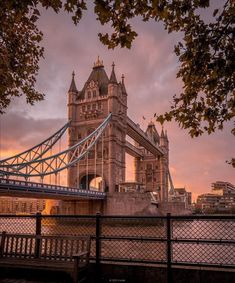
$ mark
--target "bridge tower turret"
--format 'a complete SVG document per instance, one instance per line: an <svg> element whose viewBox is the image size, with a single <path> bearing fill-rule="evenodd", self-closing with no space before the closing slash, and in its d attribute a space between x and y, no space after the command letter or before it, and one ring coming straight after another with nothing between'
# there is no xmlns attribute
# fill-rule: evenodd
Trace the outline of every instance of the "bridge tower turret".
<svg viewBox="0 0 235 283"><path fill-rule="evenodd" d="M72 74L72 79L69 90L68 91L68 102L67 107L68 105L68 118L69 120L74 121L76 117L76 101L78 93L77 87L76 86L74 78L75 76L74 70Z"/></svg>
<svg viewBox="0 0 235 283"><path fill-rule="evenodd" d="M77 108L76 103L78 95L78 91L75 82L75 78L74 80L75 74L73 70L72 77L72 78L69 90L68 91L68 105L67 103L68 111L68 120L71 122L68 133L68 147L69 147L73 146L76 142L76 132L75 128L76 114ZM67 181L68 186L72 186L71 180L70 176L76 174L76 165L72 166L73 167L68 168Z"/></svg>
<svg viewBox="0 0 235 283"><path fill-rule="evenodd" d="M160 171L160 175L161 201L163 202L167 202L168 200L168 187L169 161L169 143L167 135L167 132L164 133L163 127L162 129L160 139L160 146L162 149L164 153L165 154L161 156L159 161Z"/></svg>
<svg viewBox="0 0 235 283"><path fill-rule="evenodd" d="M109 126L109 161L108 159L109 167L109 184L110 192L117 191L119 183L125 181L125 153L126 127L127 103L125 87L123 82L118 83L116 77L114 68L115 66L113 62L112 66L112 70L108 86L108 111L112 113L112 119Z"/></svg>

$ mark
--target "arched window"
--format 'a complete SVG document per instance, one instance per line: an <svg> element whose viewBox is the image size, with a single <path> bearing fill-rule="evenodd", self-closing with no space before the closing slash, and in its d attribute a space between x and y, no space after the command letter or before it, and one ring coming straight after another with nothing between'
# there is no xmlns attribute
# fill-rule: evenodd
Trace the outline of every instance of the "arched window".
<svg viewBox="0 0 235 283"><path fill-rule="evenodd" d="M152 170L152 164L150 163L148 163L146 167L147 170Z"/></svg>
<svg viewBox="0 0 235 283"><path fill-rule="evenodd" d="M96 96L96 90L93 90L93 98L97 97Z"/></svg>
<svg viewBox="0 0 235 283"><path fill-rule="evenodd" d="M91 97L91 93L92 92L88 91L88 95L87 96L89 100Z"/></svg>

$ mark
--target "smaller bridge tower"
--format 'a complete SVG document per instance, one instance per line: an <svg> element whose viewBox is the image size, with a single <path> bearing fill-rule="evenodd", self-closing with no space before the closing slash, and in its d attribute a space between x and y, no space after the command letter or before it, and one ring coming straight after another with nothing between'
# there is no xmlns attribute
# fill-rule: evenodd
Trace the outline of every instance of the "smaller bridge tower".
<svg viewBox="0 0 235 283"><path fill-rule="evenodd" d="M153 154L137 143L136 146L138 148L142 151L142 157L135 157L135 171L136 179L139 183L143 184L145 191L150 192L158 192L158 197L160 202L167 202L168 198L168 176L169 154L169 143L167 133L162 130L160 136L152 120L148 125L145 133L148 138L153 144L157 146L162 150L163 154L155 156Z"/></svg>

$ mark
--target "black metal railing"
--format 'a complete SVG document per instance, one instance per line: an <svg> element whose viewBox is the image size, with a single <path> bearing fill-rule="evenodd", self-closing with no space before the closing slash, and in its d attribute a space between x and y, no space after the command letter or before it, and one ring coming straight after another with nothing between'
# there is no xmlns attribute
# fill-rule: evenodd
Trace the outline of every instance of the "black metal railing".
<svg viewBox="0 0 235 283"><path fill-rule="evenodd" d="M106 216L98 214L94 215L79 216L73 215L55 215L47 216L38 214L33 216L24 216L0 215L0 233L5 230L7 233L53 235L88 235L92 236L91 252L91 259L95 261L98 269L101 262L123 262L135 264L163 264L167 267L168 275L168 282L171 282L171 271L172 267L177 265L225 268L235 268L235 216L228 215L216 216L173 216L169 214L166 216Z"/></svg>

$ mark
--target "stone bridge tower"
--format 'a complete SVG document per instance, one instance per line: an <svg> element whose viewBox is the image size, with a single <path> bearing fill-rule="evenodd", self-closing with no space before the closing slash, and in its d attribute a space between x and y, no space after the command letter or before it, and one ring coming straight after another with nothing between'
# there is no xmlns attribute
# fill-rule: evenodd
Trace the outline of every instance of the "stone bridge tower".
<svg viewBox="0 0 235 283"><path fill-rule="evenodd" d="M101 177L102 181L99 185L99 189L105 191L112 193L116 191L119 183L125 180L125 152L126 130L127 104L127 95L124 83L124 78L122 75L122 81L118 82L116 77L113 63L110 78L106 74L103 63L98 57L88 78L83 87L79 92L77 89L73 72L72 81L68 93L68 118L71 122L68 138L68 146L70 147L87 136L99 126L111 111L112 115L111 120L105 131L104 135L94 148L90 152L88 156L68 170L68 186L75 187L80 186L86 190L88 185L95 177Z"/></svg>
<svg viewBox="0 0 235 283"><path fill-rule="evenodd" d="M143 185L146 192L157 192L157 197L159 202L168 202L168 181L169 175L168 177L169 172L168 167L169 169L169 143L167 133L162 130L160 135L159 135L155 126L153 122L150 122L147 128L145 133L148 138L151 142L157 146L159 146L163 154L156 157L144 148L137 144L135 145L142 151L143 155L142 158L138 157L135 158L135 168L136 180Z"/></svg>

